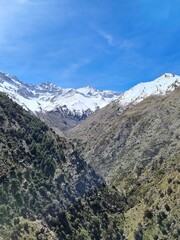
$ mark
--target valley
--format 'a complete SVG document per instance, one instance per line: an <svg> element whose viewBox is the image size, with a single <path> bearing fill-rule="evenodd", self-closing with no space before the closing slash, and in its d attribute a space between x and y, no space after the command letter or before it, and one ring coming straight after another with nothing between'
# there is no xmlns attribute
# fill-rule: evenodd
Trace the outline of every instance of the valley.
<svg viewBox="0 0 180 240"><path fill-rule="evenodd" d="M165 74L151 82L141 83L122 94L110 91L101 91L89 87L78 89L63 89L50 83L30 86L21 82L16 78L1 72L0 77L0 195L0 239L7 240L31 239L46 240L52 239L75 240L105 239L130 240L169 240L178 239L180 234L179 220L180 212L179 206L180 192L180 96L180 77L171 73Z"/></svg>

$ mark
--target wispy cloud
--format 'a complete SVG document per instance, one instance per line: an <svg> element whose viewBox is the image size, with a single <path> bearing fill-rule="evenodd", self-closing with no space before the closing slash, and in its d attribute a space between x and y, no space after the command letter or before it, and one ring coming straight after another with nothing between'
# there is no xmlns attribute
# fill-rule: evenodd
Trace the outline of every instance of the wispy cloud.
<svg viewBox="0 0 180 240"><path fill-rule="evenodd" d="M108 33L105 31L99 29L95 29L96 32L107 41L107 43L111 46L117 47L121 49L128 49L133 48L135 44L134 43L132 40L126 39L120 39L113 36L112 34Z"/></svg>
<svg viewBox="0 0 180 240"><path fill-rule="evenodd" d="M81 61L74 63L73 63L66 68L65 68L59 73L59 77L62 79L67 79L71 77L76 74L77 71L83 67L91 62L91 60L87 58L86 59L82 59Z"/></svg>
<svg viewBox="0 0 180 240"><path fill-rule="evenodd" d="M113 36L108 33L104 32L106 31L99 30L97 31L106 41L107 39L107 41L109 45L113 45L113 46L117 45L117 41Z"/></svg>

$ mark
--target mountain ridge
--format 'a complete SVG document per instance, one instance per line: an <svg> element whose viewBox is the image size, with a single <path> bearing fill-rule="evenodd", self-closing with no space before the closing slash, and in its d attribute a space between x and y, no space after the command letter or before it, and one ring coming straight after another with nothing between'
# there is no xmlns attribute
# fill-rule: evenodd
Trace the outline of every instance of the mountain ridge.
<svg viewBox="0 0 180 240"><path fill-rule="evenodd" d="M76 113L80 115L88 110L92 112L99 108L103 107L116 98L120 93L114 91L106 90L98 90L89 86L75 89L71 88L62 88L50 82L44 82L40 84L25 84L15 77L9 74L6 74L0 71L0 91L5 92L14 100L19 104L23 106L27 110L34 112L32 113L51 111L56 109L60 107L66 106L70 111Z"/></svg>
<svg viewBox="0 0 180 240"><path fill-rule="evenodd" d="M32 112L44 121L58 133L64 136L68 130L74 128L88 117L94 112L105 107L109 104L119 104L119 114L131 105L132 106L142 101L146 98L152 95L164 95L167 93L172 91L180 85L180 77L177 75L169 73L164 74L158 78L150 82L142 82L131 88L123 93L120 93L108 90L98 90L89 86L76 89L70 88L62 88L50 82L46 82L36 85L30 84L32 85L25 84L17 79L18 78L0 71L0 91L7 93L10 98L11 98L28 111Z"/></svg>
<svg viewBox="0 0 180 240"><path fill-rule="evenodd" d="M180 76L170 73L166 73L152 81L148 82L142 82L138 84L121 94L116 101L120 105L124 106L124 107L130 104L136 104L142 101L146 98L152 95L164 95L174 90L179 86L180 86Z"/></svg>
<svg viewBox="0 0 180 240"><path fill-rule="evenodd" d="M84 121L68 132L69 138L76 143L81 153L88 162L104 177L109 180L120 173L135 167L135 163L139 164L143 162L144 166L154 158L165 154L165 151L168 154L169 145L172 139L176 147L179 125L177 119L179 119L178 115L179 111L179 95L180 91L178 87L175 91L163 96L162 95L150 96L144 100L134 105L130 105L122 110L117 102L114 102L94 113ZM165 150L162 149L166 146ZM161 154L161 148L163 152ZM177 149L179 145L177 144Z"/></svg>
<svg viewBox="0 0 180 240"><path fill-rule="evenodd" d="M26 110L36 115L44 121L58 133L63 136L68 129L73 127L86 118L96 110L105 106L118 97L120 93L114 91L106 90L98 90L89 86L82 88L75 89L71 88L62 88L50 82L46 82L36 85L31 84L26 84L20 81L17 77L13 77L12 75L3 73L4 72L0 71L0 91L6 93L12 99Z"/></svg>

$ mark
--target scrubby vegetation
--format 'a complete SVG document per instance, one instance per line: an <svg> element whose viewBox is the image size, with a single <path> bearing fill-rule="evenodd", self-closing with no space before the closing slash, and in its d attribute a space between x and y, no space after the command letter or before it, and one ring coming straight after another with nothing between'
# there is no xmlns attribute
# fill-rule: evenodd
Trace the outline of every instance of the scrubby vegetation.
<svg viewBox="0 0 180 240"><path fill-rule="evenodd" d="M124 109L116 102L115 102L96 112L81 124L72 130L69 134L73 141L77 143L77 148L84 158L111 184L120 192L126 196L127 209L124 210L124 219L121 226L127 239L130 240L139 239L148 240L161 239L175 240L179 238L179 226L180 218L179 201L180 197L179 193L180 173L179 167L180 157L180 97L180 90L178 87L175 91L164 96L151 96L143 101L136 105L131 105Z"/></svg>
<svg viewBox="0 0 180 240"><path fill-rule="evenodd" d="M108 187L104 181L79 155L72 144L57 135L36 117L29 114L3 94L0 94L0 239L9 240L29 239L48 240L66 239L73 240L103 239L132 240L152 240L161 239L174 240L178 239L180 234L179 221L179 189L180 177L178 143L176 143L176 151L172 151L167 158L162 154L153 158L144 165L138 164L130 170L114 176L111 180ZM163 145L160 152L163 153Z"/></svg>
<svg viewBox="0 0 180 240"><path fill-rule="evenodd" d="M121 175L127 172L130 174L135 170L138 177L146 165L154 160L163 162L163 159L172 157L175 152L179 152L180 147L179 124L180 118L179 114L180 110L180 89L176 89L176 91L164 96L150 96L143 101L136 105L131 105L126 108L122 108L117 101L97 111L83 122L69 132L69 136L73 141L77 143L77 148L87 162L89 162L94 168L99 173L108 181ZM152 167L156 168L155 163ZM158 176L161 177L161 172Z"/></svg>
<svg viewBox="0 0 180 240"><path fill-rule="evenodd" d="M126 174L120 177L113 180L113 184L117 186L117 188L122 189L126 192L126 195L129 209L124 213L125 216L123 229L127 239L148 239L166 239L170 240L173 239L175 240L179 238L180 229L179 222L180 211L179 206L179 191L180 175L178 171L178 167L180 159L180 154L175 152L174 157L165 159L161 162L156 162L156 168L153 167L155 162L148 164L142 171L141 176L137 177L136 173L132 173L131 175Z"/></svg>
<svg viewBox="0 0 180 240"><path fill-rule="evenodd" d="M123 197L114 189L110 190L100 176L95 173L95 171L80 158L74 149L73 145L69 143L64 139L59 137L42 122L29 114L3 94L0 94L0 120L1 122L0 133L0 236L4 239L30 239L26 236L31 236L31 239L99 239L105 237L110 239L123 235L115 215L121 216L125 205Z"/></svg>

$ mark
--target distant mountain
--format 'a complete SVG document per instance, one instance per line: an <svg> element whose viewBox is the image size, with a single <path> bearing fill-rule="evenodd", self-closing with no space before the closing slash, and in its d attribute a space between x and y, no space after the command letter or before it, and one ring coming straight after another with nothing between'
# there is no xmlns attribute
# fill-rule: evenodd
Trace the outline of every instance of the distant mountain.
<svg viewBox="0 0 180 240"><path fill-rule="evenodd" d="M53 84L49 82L42 83L38 85L31 85L25 84L20 81L15 77L11 76L10 74L6 74L0 71L0 91L6 93L15 101L19 104L25 109L34 113L37 115L41 115L42 118L46 116L50 112L57 112L56 117L61 119L62 124L64 124L65 128L70 125L74 126L79 121L86 118L90 114L96 110L105 106L118 97L121 93L106 90L104 91L98 90L91 87L86 87L77 89L69 88L62 88ZM52 125L54 121L58 123L60 119L53 118Z"/></svg>

